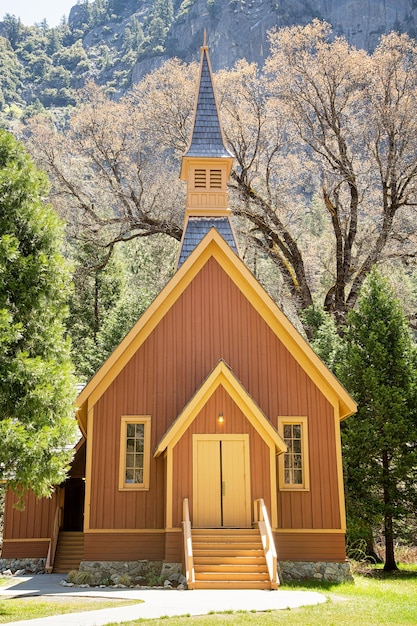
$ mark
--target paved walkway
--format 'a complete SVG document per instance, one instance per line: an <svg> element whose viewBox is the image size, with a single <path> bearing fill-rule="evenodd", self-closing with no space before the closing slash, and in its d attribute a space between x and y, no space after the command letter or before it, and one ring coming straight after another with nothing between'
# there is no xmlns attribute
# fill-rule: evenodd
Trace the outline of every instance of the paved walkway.
<svg viewBox="0 0 417 626"><path fill-rule="evenodd" d="M46 575L27 576L17 579L12 578L8 587L0 587L0 599L29 596L64 596L98 598L119 598L133 600L144 600L141 604L54 616L9 623L14 626L103 626L112 622L120 623L141 618L157 618L165 616L198 615L232 610L259 611L293 608L325 602L326 598L317 592L293 591L284 590L272 591L248 590L202 590L184 591L153 589L149 590L139 589L88 588L64 587L59 585L63 575L50 574Z"/></svg>

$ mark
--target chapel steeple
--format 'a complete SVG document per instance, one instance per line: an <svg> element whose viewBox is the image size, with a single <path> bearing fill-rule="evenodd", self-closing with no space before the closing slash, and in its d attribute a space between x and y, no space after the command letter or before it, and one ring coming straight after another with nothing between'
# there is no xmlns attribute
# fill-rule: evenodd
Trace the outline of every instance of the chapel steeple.
<svg viewBox="0 0 417 626"><path fill-rule="evenodd" d="M214 226L233 249L237 253L237 246L230 219L231 212L228 205L227 183L230 175L233 159L225 144L213 82L212 72L205 33L204 42L201 48L200 67L191 137L190 143L183 157L180 178L187 181L187 189L184 231L177 267L181 265L209 230Z"/></svg>

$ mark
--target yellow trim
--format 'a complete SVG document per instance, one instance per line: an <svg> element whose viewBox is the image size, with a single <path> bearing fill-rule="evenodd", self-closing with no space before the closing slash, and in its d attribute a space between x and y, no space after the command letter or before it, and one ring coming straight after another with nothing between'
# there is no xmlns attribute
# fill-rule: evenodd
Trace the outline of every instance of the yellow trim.
<svg viewBox="0 0 417 626"><path fill-rule="evenodd" d="M215 229L211 229L146 311L136 324L78 396L77 404L80 408L79 420L86 409L86 402L93 406L180 296L210 258L214 258L248 299L276 335L283 343L323 394L337 409L340 420L356 411L356 405L347 392L276 305L240 259Z"/></svg>
<svg viewBox="0 0 417 626"><path fill-rule="evenodd" d="M284 462L285 454L281 455L278 460L279 478L279 489L287 491L310 491L309 458L308 427L308 420L306 416L278 416L278 431L284 441L284 425L295 425L300 424L302 427L302 436L301 440L302 444L302 471L303 481L301 485L284 483Z"/></svg>
<svg viewBox="0 0 417 626"><path fill-rule="evenodd" d="M87 534L142 534L160 534L168 532L180 532L181 530L180 528L176 529L168 529L164 528L158 529L150 529L124 528L118 529L110 528L108 529L90 529L84 533Z"/></svg>
<svg viewBox="0 0 417 626"><path fill-rule="evenodd" d="M341 441L340 424L336 411L334 412L335 434L336 458L337 477L339 496L340 520L340 524L342 529L346 532L346 511L345 507L344 484L343 474L342 451Z"/></svg>
<svg viewBox="0 0 417 626"><path fill-rule="evenodd" d="M169 529L172 525L173 469L173 457L172 450L217 388L221 385L236 404L261 437L270 448L271 504L271 517L273 525L277 525L277 500L275 455L284 452L286 448L285 444L276 430L247 392L224 361L220 361L171 426L159 443L154 452L155 458L167 451L167 483L166 500L167 506L166 525ZM218 434L210 436L215 439L221 439L225 435ZM233 433L230 438L237 437Z"/></svg>
<svg viewBox="0 0 417 626"><path fill-rule="evenodd" d="M8 539L3 539L3 544L6 543L17 543L38 542L48 542L52 539L41 537L43 538L34 537L32 538L28 538Z"/></svg>
<svg viewBox="0 0 417 626"><path fill-rule="evenodd" d="M270 474L271 496L271 503L270 520L272 527L277 527L278 523L278 507L277 494L276 471L276 462L275 457L276 453L274 447L270 446Z"/></svg>
<svg viewBox="0 0 417 626"><path fill-rule="evenodd" d="M186 218L191 217L229 217L233 214L230 208L217 209L203 208L200 209L195 207L186 208L185 213Z"/></svg>
<svg viewBox="0 0 417 626"><path fill-rule="evenodd" d="M221 360L215 367L160 441L153 454L157 458L165 449L175 446L211 396L219 386L223 387L228 394L241 410L264 441L273 442L279 453L285 452L286 448L285 444L276 430L262 412L226 364Z"/></svg>
<svg viewBox="0 0 417 626"><path fill-rule="evenodd" d="M283 533L297 534L345 534L345 530L341 529L297 529L291 528L287 529L277 528L273 528L273 532L277 534L285 534Z"/></svg>
<svg viewBox="0 0 417 626"><path fill-rule="evenodd" d="M166 474L167 478L166 485L166 527L172 529L173 507L173 453L171 448L167 449L166 464Z"/></svg>
<svg viewBox="0 0 417 626"><path fill-rule="evenodd" d="M93 440L94 410L93 406L89 412L89 418L87 422L88 430L87 429L86 450L86 479L85 496L84 519L84 533L89 529L90 521L91 494L92 476L92 462Z"/></svg>
<svg viewBox="0 0 417 626"><path fill-rule="evenodd" d="M147 415L132 415L130 416L124 415L121 417L120 440L119 467L119 491L140 491L149 490L150 472L150 440L151 416ZM143 483L126 483L125 479L126 461L126 433L128 424L144 424L143 480Z"/></svg>

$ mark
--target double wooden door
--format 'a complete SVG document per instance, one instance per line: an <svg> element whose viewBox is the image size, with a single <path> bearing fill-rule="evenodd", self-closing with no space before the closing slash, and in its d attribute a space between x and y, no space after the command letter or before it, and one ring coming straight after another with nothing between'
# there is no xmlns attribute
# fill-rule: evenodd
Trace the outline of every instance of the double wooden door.
<svg viewBox="0 0 417 626"><path fill-rule="evenodd" d="M251 527L250 486L249 440L248 435L241 435L194 435L193 446L193 526L204 528L229 527Z"/></svg>

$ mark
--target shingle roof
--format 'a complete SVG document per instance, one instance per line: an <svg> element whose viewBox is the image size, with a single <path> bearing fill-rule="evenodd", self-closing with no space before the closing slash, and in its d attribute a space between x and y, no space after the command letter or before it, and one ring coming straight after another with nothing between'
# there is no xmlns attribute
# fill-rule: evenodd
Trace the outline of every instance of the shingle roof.
<svg viewBox="0 0 417 626"><path fill-rule="evenodd" d="M228 217L218 217L208 218L190 217L187 222L186 229L182 242L177 269L178 269L189 256L208 232L211 228L215 228L217 231L229 245L234 252L238 254L238 249L230 221Z"/></svg>
<svg viewBox="0 0 417 626"><path fill-rule="evenodd" d="M206 48L203 48L203 54L199 87L195 118L191 142L188 150L185 156L190 157L230 157L231 155L224 145L215 97L211 74L208 59L208 53Z"/></svg>

